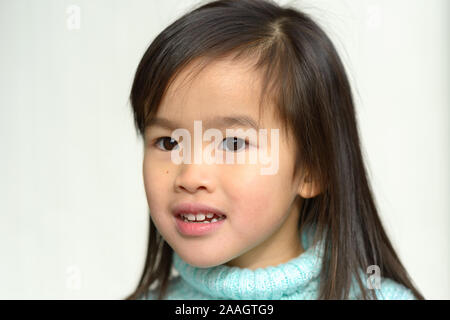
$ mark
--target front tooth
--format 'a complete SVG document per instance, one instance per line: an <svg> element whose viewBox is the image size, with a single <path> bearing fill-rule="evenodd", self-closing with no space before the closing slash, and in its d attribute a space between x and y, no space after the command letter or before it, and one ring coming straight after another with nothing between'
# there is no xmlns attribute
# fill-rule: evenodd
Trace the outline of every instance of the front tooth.
<svg viewBox="0 0 450 320"><path fill-rule="evenodd" d="M188 220L193 221L197 220L196 219L195 215L193 214L188 214L186 215L188 219Z"/></svg>
<svg viewBox="0 0 450 320"><path fill-rule="evenodd" d="M207 213L206 216L207 218L211 218L215 215L212 213Z"/></svg>
<svg viewBox="0 0 450 320"><path fill-rule="evenodd" d="M201 213L198 213L196 216L196 220L199 221L201 221L205 219L205 215Z"/></svg>

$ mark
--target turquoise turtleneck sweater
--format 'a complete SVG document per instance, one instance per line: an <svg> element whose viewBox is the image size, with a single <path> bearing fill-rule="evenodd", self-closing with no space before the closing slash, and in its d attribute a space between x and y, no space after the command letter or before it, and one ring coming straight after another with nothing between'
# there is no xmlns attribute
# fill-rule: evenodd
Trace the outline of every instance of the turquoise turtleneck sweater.
<svg viewBox="0 0 450 320"><path fill-rule="evenodd" d="M177 253L173 251L173 265L179 274L169 280L168 290L164 299L169 300L287 300L306 300L317 299L319 284L319 276L324 247L322 242L310 247L311 239L305 231L301 237L302 245L305 251L298 256L285 263L253 270L245 268L233 267L222 265L206 268L195 267L183 261ZM398 283L388 278L381 278L381 284L380 289L375 289L378 299L401 299L414 300L414 296L410 290ZM156 300L157 296L156 291L150 289L146 296L140 299ZM360 292L355 283L350 292L350 299L357 299L356 294ZM362 280L367 279L368 273Z"/></svg>

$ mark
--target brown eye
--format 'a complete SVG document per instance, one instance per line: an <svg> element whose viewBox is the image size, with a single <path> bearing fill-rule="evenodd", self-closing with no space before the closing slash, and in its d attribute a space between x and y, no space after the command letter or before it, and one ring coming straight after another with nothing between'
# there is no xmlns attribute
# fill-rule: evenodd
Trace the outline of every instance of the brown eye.
<svg viewBox="0 0 450 320"><path fill-rule="evenodd" d="M227 149L231 151L240 151L242 148L243 145L244 147L248 144L247 141L244 140L237 137L232 137L228 138L228 137L222 141L222 145L225 141L226 150Z"/></svg>
<svg viewBox="0 0 450 320"><path fill-rule="evenodd" d="M178 145L177 141L176 140L171 138L172 137L161 137L157 139L155 145L156 146L162 150L165 151L171 151L174 147ZM162 145L161 147L161 143L162 141Z"/></svg>

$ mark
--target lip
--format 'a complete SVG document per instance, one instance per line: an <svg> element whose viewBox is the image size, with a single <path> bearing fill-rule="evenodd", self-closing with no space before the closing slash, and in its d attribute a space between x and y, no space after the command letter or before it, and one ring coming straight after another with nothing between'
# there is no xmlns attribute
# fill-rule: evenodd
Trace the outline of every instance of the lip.
<svg viewBox="0 0 450 320"><path fill-rule="evenodd" d="M198 203L182 203L175 206L172 211L176 225L178 231L182 234L188 236L197 236L206 235L211 233L215 231L222 226L226 219L225 213L220 210L210 206ZM200 212L204 212L213 213L219 215L224 216L224 219L213 222L208 223L194 222L187 222L182 219L180 215L190 213L195 214Z"/></svg>
<svg viewBox="0 0 450 320"><path fill-rule="evenodd" d="M172 211L173 215L176 217L182 214L188 214L190 213L195 214L201 212L209 212L224 216L226 217L226 214L220 210L215 208L214 207L199 203L194 203L184 202L186 203L181 203L175 206L174 207Z"/></svg>
<svg viewBox="0 0 450 320"><path fill-rule="evenodd" d="M208 223L186 222L179 217L174 217L176 224L177 230L182 234L188 236L200 236L209 234L215 231L222 226L226 219Z"/></svg>

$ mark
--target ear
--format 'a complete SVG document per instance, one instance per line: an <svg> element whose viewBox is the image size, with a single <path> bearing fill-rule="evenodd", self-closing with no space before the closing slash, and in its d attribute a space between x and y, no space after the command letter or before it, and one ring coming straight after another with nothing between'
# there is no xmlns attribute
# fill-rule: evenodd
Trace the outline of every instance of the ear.
<svg viewBox="0 0 450 320"><path fill-rule="evenodd" d="M297 193L303 198L312 198L316 196L321 192L320 187L316 181L312 179L310 175L308 174L307 174L304 179L300 182Z"/></svg>

